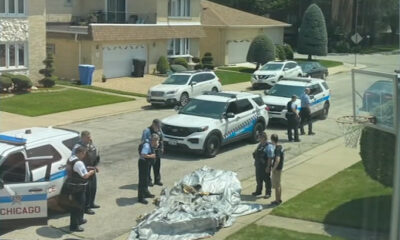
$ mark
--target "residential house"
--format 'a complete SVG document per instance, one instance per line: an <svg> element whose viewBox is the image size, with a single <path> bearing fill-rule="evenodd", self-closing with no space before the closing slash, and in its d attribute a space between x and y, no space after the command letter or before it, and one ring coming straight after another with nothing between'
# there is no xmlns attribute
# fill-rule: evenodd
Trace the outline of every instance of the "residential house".
<svg viewBox="0 0 400 240"><path fill-rule="evenodd" d="M42 77L38 72L43 66L42 62L46 56L45 46L46 42L46 29L45 6L45 0L0 0L0 73L10 72L11 73L25 74L35 83Z"/></svg>
<svg viewBox="0 0 400 240"><path fill-rule="evenodd" d="M246 61L241 56L247 54L247 49L251 41L258 33L265 32L273 35L274 42L282 43L283 29L287 24L235 10L203 0L83 0L47 0L47 50L54 54L56 74L61 77L72 79L79 79L78 64L91 64L95 66L94 81L100 81L103 75L107 78L130 76L133 70L132 65L132 59L146 60L145 73L154 73L159 56L166 56L170 59L178 57L184 57L190 61L192 57L199 57L204 53L210 50L216 57L216 63L220 65ZM235 14L240 13L241 19L247 20L240 24L240 20L234 22L222 12L226 9ZM235 44L242 41L246 39L246 44ZM238 51L232 50L240 46ZM215 34L220 31L219 35Z"/></svg>

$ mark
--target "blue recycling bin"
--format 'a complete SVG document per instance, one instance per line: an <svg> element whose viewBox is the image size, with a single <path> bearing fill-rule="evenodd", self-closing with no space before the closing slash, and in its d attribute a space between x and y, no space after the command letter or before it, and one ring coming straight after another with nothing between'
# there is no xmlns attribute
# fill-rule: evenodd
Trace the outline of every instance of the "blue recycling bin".
<svg viewBox="0 0 400 240"><path fill-rule="evenodd" d="M93 75L95 68L95 66L93 65L80 64L79 67L79 71L80 81L81 85L91 85L92 83Z"/></svg>

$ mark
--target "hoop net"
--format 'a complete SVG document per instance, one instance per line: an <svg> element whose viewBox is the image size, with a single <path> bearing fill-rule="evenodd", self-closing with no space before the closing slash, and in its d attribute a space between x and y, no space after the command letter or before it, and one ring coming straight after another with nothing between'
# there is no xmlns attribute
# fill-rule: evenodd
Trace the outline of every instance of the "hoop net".
<svg viewBox="0 0 400 240"><path fill-rule="evenodd" d="M361 134L362 129L366 123L370 122L370 118L366 116L341 116L343 117L339 117L336 121L338 125L342 130L344 135L345 145L347 147L353 148L357 148Z"/></svg>

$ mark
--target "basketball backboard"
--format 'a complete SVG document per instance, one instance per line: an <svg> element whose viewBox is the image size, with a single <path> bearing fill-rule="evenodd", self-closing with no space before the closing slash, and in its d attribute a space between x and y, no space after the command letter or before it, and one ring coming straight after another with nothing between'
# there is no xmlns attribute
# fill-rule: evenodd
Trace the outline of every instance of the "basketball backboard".
<svg viewBox="0 0 400 240"><path fill-rule="evenodd" d="M399 101L399 85L396 74L381 73L363 70L357 70L353 69L352 74L353 116L366 116L371 117L370 125L381 130L397 134L398 124L398 113L397 113Z"/></svg>

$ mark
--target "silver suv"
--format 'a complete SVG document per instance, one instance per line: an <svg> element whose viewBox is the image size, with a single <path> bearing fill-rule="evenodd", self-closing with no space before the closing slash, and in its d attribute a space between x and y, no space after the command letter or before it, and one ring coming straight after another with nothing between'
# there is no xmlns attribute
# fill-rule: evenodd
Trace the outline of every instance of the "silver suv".
<svg viewBox="0 0 400 240"><path fill-rule="evenodd" d="M174 147L194 151L201 152L208 157L215 157L221 146L241 139L248 138L253 142L257 142L259 133L265 130L269 119L265 104L262 100L261 96L254 94L242 92L223 92L217 93L211 92L194 98L176 114L162 120L162 129L164 136L164 145L167 149Z"/></svg>
<svg viewBox="0 0 400 240"><path fill-rule="evenodd" d="M147 101L153 105L175 105L178 103L183 106L187 103L190 98L200 95L208 91L218 92L222 90L222 86L218 78L213 71L189 71L187 72L175 73L168 77L164 82L160 84L150 88L148 92Z"/></svg>

